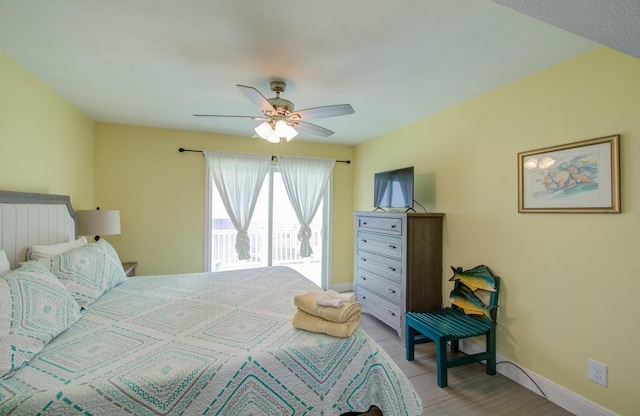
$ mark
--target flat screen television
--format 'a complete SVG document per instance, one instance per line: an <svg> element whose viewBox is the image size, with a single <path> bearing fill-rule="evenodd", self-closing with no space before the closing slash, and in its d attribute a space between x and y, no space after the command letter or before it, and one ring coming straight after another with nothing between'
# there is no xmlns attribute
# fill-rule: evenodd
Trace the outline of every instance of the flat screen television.
<svg viewBox="0 0 640 416"><path fill-rule="evenodd" d="M405 208L409 209L413 208L414 195L414 166L399 169L376 173L374 177L374 206L376 209Z"/></svg>

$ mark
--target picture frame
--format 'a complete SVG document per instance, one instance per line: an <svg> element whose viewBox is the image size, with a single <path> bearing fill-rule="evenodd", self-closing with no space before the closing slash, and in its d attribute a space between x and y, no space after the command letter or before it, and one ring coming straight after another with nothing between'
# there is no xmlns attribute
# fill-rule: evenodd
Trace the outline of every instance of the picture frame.
<svg viewBox="0 0 640 416"><path fill-rule="evenodd" d="M518 212L523 213L620 213L620 181L619 148L620 135L613 135L604 137L518 153Z"/></svg>

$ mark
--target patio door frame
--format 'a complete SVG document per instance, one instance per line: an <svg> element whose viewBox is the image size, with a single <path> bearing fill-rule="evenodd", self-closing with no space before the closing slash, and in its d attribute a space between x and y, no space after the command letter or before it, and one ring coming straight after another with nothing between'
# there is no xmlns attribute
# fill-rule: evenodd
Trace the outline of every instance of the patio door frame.
<svg viewBox="0 0 640 416"><path fill-rule="evenodd" d="M322 223L321 234L322 238L321 269L321 288L326 291L331 285L330 273L331 269L332 203L333 173L331 173L325 192L321 206L322 212L317 212L316 215L322 214ZM205 177L205 203L204 268L204 272L212 272L212 212L213 208L212 199L213 193L218 192L207 171ZM269 178L268 183L268 219L267 242L269 255L268 258L268 266L272 266L273 234L273 189L274 173L279 172L278 164L271 164L267 174Z"/></svg>

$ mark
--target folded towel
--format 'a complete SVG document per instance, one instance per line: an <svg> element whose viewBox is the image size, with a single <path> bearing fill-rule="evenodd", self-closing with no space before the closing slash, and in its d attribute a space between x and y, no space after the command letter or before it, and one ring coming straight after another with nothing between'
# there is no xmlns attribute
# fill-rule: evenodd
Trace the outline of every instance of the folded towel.
<svg viewBox="0 0 640 416"><path fill-rule="evenodd" d="M331 289L328 289L322 296L318 297L317 301L318 305L324 306L337 307L341 307L344 301L351 302L355 302L355 293L351 292L341 293Z"/></svg>
<svg viewBox="0 0 640 416"><path fill-rule="evenodd" d="M318 333L321 333L336 337L345 338L350 336L355 330L359 324L361 315L357 314L349 320L343 323L333 322L307 313L298 309L292 320L292 325L296 328Z"/></svg>
<svg viewBox="0 0 640 416"><path fill-rule="evenodd" d="M345 292L343 293L330 289L325 292L330 297L344 301L352 302L355 301L355 293L353 292Z"/></svg>
<svg viewBox="0 0 640 416"><path fill-rule="evenodd" d="M294 303L297 308L309 314L331 321L339 323L343 323L349 320L355 316L361 314L361 304L357 302L343 302L341 307L322 306L317 303L318 298L324 295L324 291L310 291L294 296Z"/></svg>
<svg viewBox="0 0 640 416"><path fill-rule="evenodd" d="M344 302L343 300L337 298L331 297L331 296L327 294L323 294L317 298L316 303L321 306L324 306L337 308L341 307Z"/></svg>

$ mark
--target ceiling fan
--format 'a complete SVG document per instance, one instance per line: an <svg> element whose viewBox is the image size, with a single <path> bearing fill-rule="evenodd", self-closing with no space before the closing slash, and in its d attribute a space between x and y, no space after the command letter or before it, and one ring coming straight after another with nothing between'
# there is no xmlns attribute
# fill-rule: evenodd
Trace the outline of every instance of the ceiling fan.
<svg viewBox="0 0 640 416"><path fill-rule="evenodd" d="M288 141L297 135L299 131L323 137L330 137L335 132L320 126L309 123L305 120L320 118L332 117L354 113L353 108L348 104L323 106L294 111L294 103L279 96L285 91L286 85L283 81L273 81L269 84L276 97L267 99L255 88L242 85L237 85L241 92L263 112L264 116L239 116L227 115L193 114L197 117L225 117L246 118L265 121L254 129L257 135L271 142L278 143L282 137Z"/></svg>

